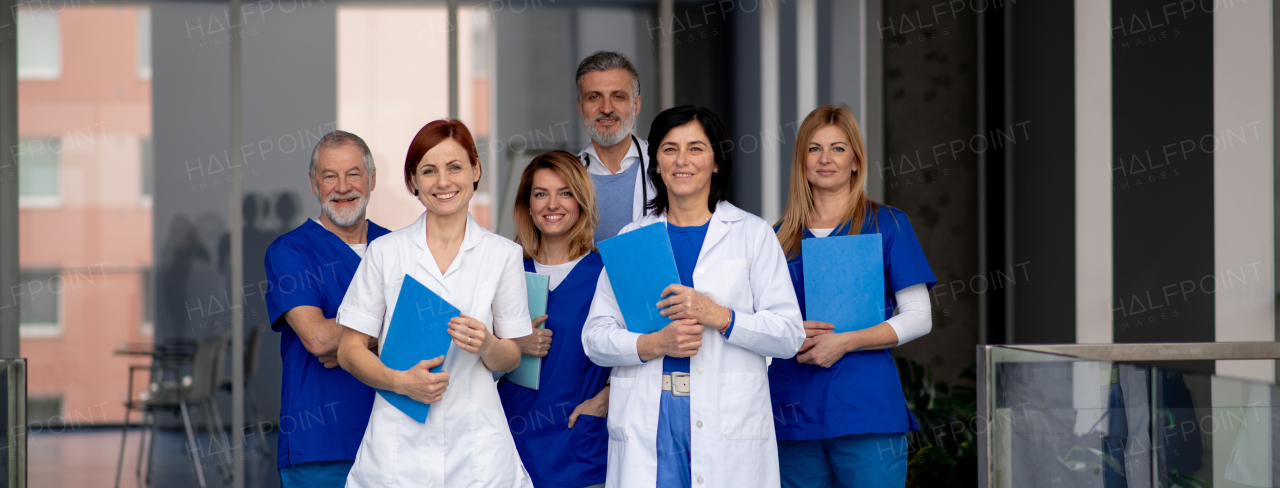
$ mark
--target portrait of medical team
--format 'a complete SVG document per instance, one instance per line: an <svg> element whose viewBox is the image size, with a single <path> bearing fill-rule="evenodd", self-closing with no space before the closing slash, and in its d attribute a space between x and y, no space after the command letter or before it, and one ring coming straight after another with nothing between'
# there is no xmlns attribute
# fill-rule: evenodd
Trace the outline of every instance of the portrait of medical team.
<svg viewBox="0 0 1280 488"><path fill-rule="evenodd" d="M622 227L644 215L647 203L656 193L654 183L647 173L652 160L647 153L648 144L632 134L641 106L639 75L632 63L623 55L615 52L597 51L580 62L575 76L577 87L576 109L584 129L592 142L578 154L590 173L596 190L599 221L594 233L595 242L615 236Z"/></svg>
<svg viewBox="0 0 1280 488"><path fill-rule="evenodd" d="M783 487L904 486L907 467L906 433L918 427L907 407L893 358L888 349L926 335L931 329L929 290L936 281L908 219L902 211L870 201L864 190L867 167L864 143L858 124L848 107L828 105L812 111L800 126L791 165L789 195L781 221L777 225L777 238L787 256L793 289L803 311L805 302L801 240L837 236L879 233L882 241L885 288L884 322L853 332L834 333L834 324L805 320L806 337L796 358L775 359L768 370Z"/></svg>
<svg viewBox="0 0 1280 488"><path fill-rule="evenodd" d="M337 353L341 366L370 387L399 393L431 406L425 423L418 423L377 394L363 439L347 481L347 487L398 486L447 487L532 487L513 443L491 372L513 370L520 362L519 346L511 339L531 334L521 246L480 227L468 214L468 205L483 175L473 137L462 121L437 119L422 128L409 145L404 168L405 185L427 209L416 221L371 243L339 309L336 322L346 327ZM453 340L445 356L428 359L405 371L390 370L366 345L371 337L377 337L384 351L394 309L406 274L463 312L450 320L449 333ZM443 364L443 372L433 374L428 369Z"/></svg>
<svg viewBox="0 0 1280 488"><path fill-rule="evenodd" d="M672 322L661 330L644 335L628 331L606 270L601 276L581 339L588 357L599 366L612 367L607 425L609 436L608 485L612 487L779 486L779 470L766 369L766 357L792 357L805 339L800 310L787 270L785 258L769 223L724 201L732 167L729 137L717 116L702 107L682 106L663 111L654 119L649 137L650 174L657 190L649 205L652 213L622 228L623 233L656 223L668 231L680 279L655 298L655 307Z"/></svg>
<svg viewBox="0 0 1280 488"><path fill-rule="evenodd" d="M283 487L343 487L366 427L374 398L374 390L337 366L337 351L343 328L336 321L337 310L369 243L389 232L364 217L376 179L374 160L366 143L359 136L339 130L324 135L312 150L308 172L312 190L319 201L321 212L291 231L277 238L267 249L264 265L269 285L264 294L273 331L280 332L282 365L281 418L304 418L304 413L332 408L332 421L313 424L305 428L280 428L277 446L277 467Z"/></svg>
<svg viewBox="0 0 1280 488"><path fill-rule="evenodd" d="M536 488L576 488L604 485L606 473L607 441L605 422L608 406L608 369L592 364L582 349L581 335L604 262L592 241L597 219L592 179L578 157L566 151L552 151L535 157L522 173L515 202L516 241L524 248L524 270L550 276L546 315L533 318L534 334L515 339L523 354L542 358L538 390L530 389L504 379L499 381L498 390L516 447Z"/></svg>

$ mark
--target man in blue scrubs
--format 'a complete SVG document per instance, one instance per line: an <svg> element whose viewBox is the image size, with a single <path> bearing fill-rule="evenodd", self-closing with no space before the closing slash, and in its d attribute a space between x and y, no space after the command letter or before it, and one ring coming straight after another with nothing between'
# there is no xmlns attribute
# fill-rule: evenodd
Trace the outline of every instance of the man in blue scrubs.
<svg viewBox="0 0 1280 488"><path fill-rule="evenodd" d="M368 244L389 231L365 219L365 210L376 181L374 161L367 145L360 137L341 130L326 134L313 149L309 171L312 190L321 204L321 214L276 239L267 250L265 264L269 285L265 297L273 330L280 332L283 370L277 463L283 487L343 487L369 420L375 391L338 366L336 352L343 329L334 318Z"/></svg>

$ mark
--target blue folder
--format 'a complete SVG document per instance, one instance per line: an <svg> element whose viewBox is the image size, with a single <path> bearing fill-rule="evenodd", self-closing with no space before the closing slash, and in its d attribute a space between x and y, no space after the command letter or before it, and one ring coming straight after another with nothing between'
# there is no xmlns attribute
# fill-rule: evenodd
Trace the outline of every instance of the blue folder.
<svg viewBox="0 0 1280 488"><path fill-rule="evenodd" d="M420 361L446 355L453 338L448 334L449 320L461 314L459 310L410 276L406 274L390 323L385 343L381 349L380 358L387 367L401 372L417 365ZM407 396L390 391L378 389L379 393L393 406L420 423L425 423L430 406L414 400ZM442 365L430 369L434 373L440 373Z"/></svg>
<svg viewBox="0 0 1280 488"><path fill-rule="evenodd" d="M549 276L525 272L528 295L530 317L535 318L546 314L549 289ZM516 369L505 375L507 380L518 385L535 390L539 389L540 372L543 358L531 356L522 355L520 364ZM542 329L545 324L538 326Z"/></svg>
<svg viewBox="0 0 1280 488"><path fill-rule="evenodd" d="M879 324L885 320L885 300L882 237L879 233L804 239L802 243L803 269L807 320L826 322L833 324L837 333L860 330Z"/></svg>
<svg viewBox="0 0 1280 488"><path fill-rule="evenodd" d="M681 283L665 222L659 222L599 242L598 244L609 280L629 331L643 334L660 330L669 324L670 320L661 314L656 305L662 298L661 293L668 285Z"/></svg>

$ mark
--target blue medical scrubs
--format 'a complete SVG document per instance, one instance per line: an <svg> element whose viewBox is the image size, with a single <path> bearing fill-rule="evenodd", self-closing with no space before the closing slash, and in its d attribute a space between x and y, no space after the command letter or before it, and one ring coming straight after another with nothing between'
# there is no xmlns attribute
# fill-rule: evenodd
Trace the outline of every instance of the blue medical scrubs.
<svg viewBox="0 0 1280 488"><path fill-rule="evenodd" d="M326 318L334 318L361 259L349 245L315 221L309 220L297 228L277 238L267 249L265 264L268 281L264 294L273 330L280 332L283 369L277 460L277 468L283 470L292 465L312 463L324 469L294 477L308 480L307 486L324 486L315 476L337 479L341 487L347 474L325 462L344 461L348 470L355 457L368 423L375 392L341 368L328 369L305 348L299 337L283 318L284 313L298 306L313 306L321 309ZM369 221L366 242L371 242L390 231ZM289 481L289 476L282 476L282 481Z"/></svg>
<svg viewBox="0 0 1280 488"><path fill-rule="evenodd" d="M690 396L673 396L672 391L663 391L661 395L657 437L657 487L662 488L680 487L687 488L691 486L691 455ZM679 227L668 223L667 228L681 284L693 288L693 274L710 222L699 226ZM663 357L663 375L675 372L690 373L690 358ZM732 333L732 324L725 332L726 338Z"/></svg>
<svg viewBox="0 0 1280 488"><path fill-rule="evenodd" d="M580 260L558 286L549 292L545 327L554 333L550 349L542 364L538 390L532 390L503 379L498 383L498 391L518 452L535 486L542 488L576 488L603 483L606 477L608 435L604 418L584 414L579 416L573 428L567 428L568 418L578 405L600 393L608 379L609 369L597 366L586 356L581 342L582 328L585 323L603 264L600 254L593 251ZM534 261L526 258L524 263L526 272L535 272Z"/></svg>
<svg viewBox="0 0 1280 488"><path fill-rule="evenodd" d="M906 463L905 433L919 428L907 408L896 366L889 349L847 353L830 368L798 363L797 358L774 359L768 371L783 486L860 486L901 486L905 483ZM878 205L876 211L865 219L859 234L881 233L885 284L885 319L890 318L897 306L894 293L913 285L924 283L931 289L936 281L908 219L900 210ZM803 315L805 302L802 255L797 255L787 264ZM831 236L850 235L848 222L832 232ZM804 238L815 238L806 228Z"/></svg>

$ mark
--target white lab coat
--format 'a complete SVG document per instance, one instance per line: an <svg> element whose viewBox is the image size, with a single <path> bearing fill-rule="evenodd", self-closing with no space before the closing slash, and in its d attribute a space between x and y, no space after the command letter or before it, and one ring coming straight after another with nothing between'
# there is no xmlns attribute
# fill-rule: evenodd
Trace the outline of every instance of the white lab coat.
<svg viewBox="0 0 1280 488"><path fill-rule="evenodd" d="M389 404L379 392L375 400L369 422L347 481L347 487L529 487L533 486L518 455L490 372L476 354L467 353L451 343L442 370L451 374L449 384L440 401L431 405L425 424L420 424ZM468 216L463 243L448 270L442 275L425 241L425 213L412 224L371 242L336 315L339 324L378 338L384 348L390 321L406 273L468 315L488 325L489 331L500 338L522 337L531 333L521 247L480 227Z"/></svg>
<svg viewBox="0 0 1280 488"><path fill-rule="evenodd" d="M775 487L781 484L765 357L793 357L805 338L801 315L782 250L774 232L764 220L721 201L714 212L693 274L694 288L737 314L729 340L710 328L704 329L701 349L691 359L691 464L693 487ZM627 331L605 269L602 273L582 338L586 354L599 366L612 367L610 400L607 421L609 437L607 487L612 488L654 486L657 472L656 441L663 366L661 358L642 363L637 352L638 334ZM650 216L623 227L621 234L657 222L666 222L666 215Z"/></svg>
<svg viewBox="0 0 1280 488"><path fill-rule="evenodd" d="M640 163L633 192L632 220L638 220L644 215L647 202L643 199L646 191L649 199L655 198L656 190L652 182L646 174L650 163L647 151L648 144L646 140L637 137L620 164L621 171L625 171L631 164ZM597 153L594 144L589 144L586 148L579 152L578 157L587 162L588 172L592 174L605 175L613 174L604 165Z"/></svg>

